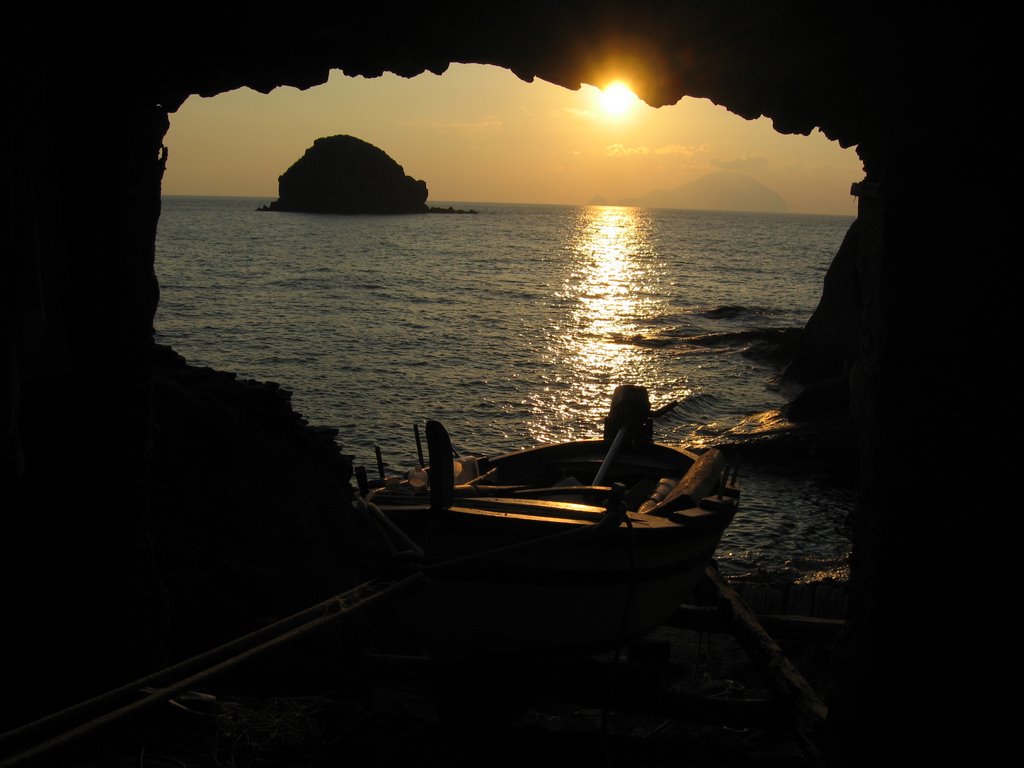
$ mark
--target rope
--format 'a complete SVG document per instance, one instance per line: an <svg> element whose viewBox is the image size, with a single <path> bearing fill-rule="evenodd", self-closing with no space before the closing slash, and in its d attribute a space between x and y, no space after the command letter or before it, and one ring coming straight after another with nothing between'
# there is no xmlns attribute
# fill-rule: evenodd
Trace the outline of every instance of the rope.
<svg viewBox="0 0 1024 768"><path fill-rule="evenodd" d="M0 746L29 737L102 708L106 708L129 695L136 696L141 688L157 688L143 699L116 708L1 762L0 768L18 765L170 698L211 677L359 611L373 603L414 586L425 580L421 574L415 573L398 580L371 581L254 632L111 691L0 735ZM173 679L205 664L213 664L178 680Z"/></svg>
<svg viewBox="0 0 1024 768"><path fill-rule="evenodd" d="M416 557L422 558L424 554L423 550L414 542L375 505L357 494L356 499L357 508L376 525L391 546L393 556L407 552L411 553ZM388 536L393 537L406 547L405 551L396 549Z"/></svg>
<svg viewBox="0 0 1024 768"><path fill-rule="evenodd" d="M370 581L246 635L98 696L54 713L0 735L0 749L102 710L108 711L48 740L0 762L0 768L19 765L168 699L214 676L364 608L372 603L417 585L424 586L426 577L470 566L479 561L550 542L615 529L624 519L630 531L630 584L619 637L624 635L635 587L635 539L631 522L623 504L621 490L609 500L608 511L598 522L434 564L419 566L412 574L400 579ZM392 536L408 548L402 551L393 551L393 560L421 559L424 552L373 503L357 496L356 505L387 536ZM128 697L133 697L146 688L156 689L139 700L109 709Z"/></svg>

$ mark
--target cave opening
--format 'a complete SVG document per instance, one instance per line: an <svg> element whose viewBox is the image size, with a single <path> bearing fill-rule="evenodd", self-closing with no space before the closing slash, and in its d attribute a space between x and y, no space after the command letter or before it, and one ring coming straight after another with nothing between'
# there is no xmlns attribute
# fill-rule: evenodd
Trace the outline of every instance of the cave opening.
<svg viewBox="0 0 1024 768"><path fill-rule="evenodd" d="M162 285L156 335L193 363L277 383L292 392L295 408L314 423L339 429L343 450L370 467L378 444L394 471L404 471L414 460L411 425L442 416L466 450L493 452L597 434L611 388L625 381L645 383L657 400L683 402L661 438L701 446L768 435L785 421L778 412L801 387L780 377L782 350L803 327L819 302L823 279L854 216L849 187L862 171L856 155L821 136L784 136L765 119L750 122L704 100L687 99L666 108L637 107L631 125L599 115L593 87L572 91L540 81L528 84L499 68L466 65L440 76L349 78L335 72L327 84L305 91L282 87L264 95L245 89L204 100L194 95L171 118L155 269ZM478 217L378 217L264 213L255 209L276 197L276 178L315 138L345 132L382 146L413 176L426 178L432 204L480 209ZM854 503L849 471L839 480L818 465L797 482L774 471L755 471L749 479L750 522L739 524L726 549L734 572L780 569L787 562L825 576L843 572L850 545L844 523ZM714 201L703 210L673 206L666 187L684 191L675 200L692 201L701 177L740 173L757 188L700 189Z"/></svg>

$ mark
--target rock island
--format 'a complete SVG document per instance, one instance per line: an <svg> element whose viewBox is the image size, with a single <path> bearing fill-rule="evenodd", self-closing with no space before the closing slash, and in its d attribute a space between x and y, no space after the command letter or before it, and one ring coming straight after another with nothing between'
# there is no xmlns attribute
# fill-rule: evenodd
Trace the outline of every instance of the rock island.
<svg viewBox="0 0 1024 768"><path fill-rule="evenodd" d="M395 214L428 212L426 201L428 193L426 182L407 175L402 167L381 149L358 138L346 135L318 138L295 163L279 177L279 199L260 210L298 212L355 214Z"/></svg>

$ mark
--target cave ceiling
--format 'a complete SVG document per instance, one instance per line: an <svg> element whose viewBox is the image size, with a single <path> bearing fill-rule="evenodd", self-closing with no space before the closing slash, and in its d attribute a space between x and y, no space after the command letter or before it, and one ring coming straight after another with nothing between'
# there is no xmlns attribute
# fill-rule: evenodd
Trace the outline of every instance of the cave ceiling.
<svg viewBox="0 0 1024 768"><path fill-rule="evenodd" d="M872 119L893 77L882 42L868 34L880 20L840 5L806 2L676 2L570 2L547 6L533 3L505 6L444 4L399 10L389 7L371 10L335 8L302 14L289 10L272 15L251 13L232 21L197 23L195 18L180 15L163 18L135 43L133 77L144 85L135 91L172 112L191 94L207 96L245 86L264 93L284 84L304 89L325 82L332 68L351 76L376 77L388 71L408 78L424 72L443 73L452 62L504 66L526 81L538 78L575 90L585 82L601 87L616 76L628 80L641 98L654 107L674 104L684 96L707 98L750 120L767 115L780 132L806 134L817 128L846 147L872 140ZM862 53L867 39L874 39L871 57ZM121 54L110 66L123 68L125 57Z"/></svg>

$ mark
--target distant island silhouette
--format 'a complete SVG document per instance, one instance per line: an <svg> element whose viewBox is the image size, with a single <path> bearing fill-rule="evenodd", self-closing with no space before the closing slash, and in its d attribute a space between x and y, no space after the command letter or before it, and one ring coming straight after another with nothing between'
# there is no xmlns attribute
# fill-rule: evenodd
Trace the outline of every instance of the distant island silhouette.
<svg viewBox="0 0 1024 768"><path fill-rule="evenodd" d="M655 208L678 208L685 209L745 211L763 213L788 213L788 206L780 195L751 177L733 171L717 171L709 174L669 191L655 191L640 197L622 201L621 205L628 205Z"/></svg>
<svg viewBox="0 0 1024 768"><path fill-rule="evenodd" d="M383 150L361 139L346 134L317 138L299 159L279 177L279 199L258 209L264 211L353 214L468 213L462 210L430 208L426 205L428 193L426 182L407 175L402 167Z"/></svg>

